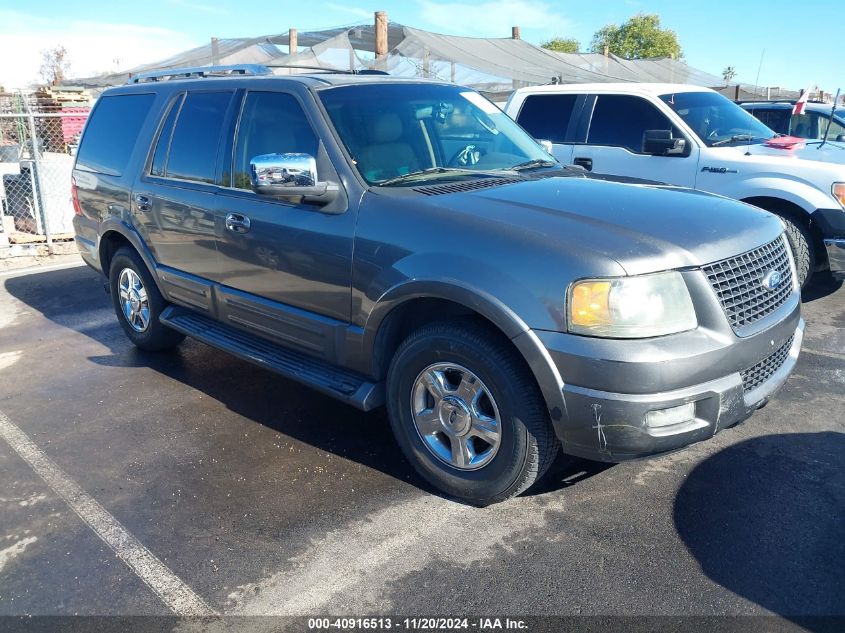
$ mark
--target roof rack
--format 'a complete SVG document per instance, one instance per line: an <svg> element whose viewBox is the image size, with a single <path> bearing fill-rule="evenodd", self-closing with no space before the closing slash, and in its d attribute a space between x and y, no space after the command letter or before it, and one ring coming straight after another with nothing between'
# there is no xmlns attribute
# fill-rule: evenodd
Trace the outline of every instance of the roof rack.
<svg viewBox="0 0 845 633"><path fill-rule="evenodd" d="M353 70L336 69L314 66L287 64L241 64L239 65L226 65L165 69L140 73L129 78L127 83L134 84L145 82L154 82L163 79L174 79L197 78L242 75L258 76L271 75L273 68L283 68L319 71L330 74L371 75L389 75L386 71L369 69Z"/></svg>
<svg viewBox="0 0 845 633"><path fill-rule="evenodd" d="M258 64L243 64L239 65L227 65L165 69L140 73L129 78L127 83L135 84L147 81L158 81L165 78L174 79L215 76L244 75L265 75L272 74L270 69L266 66Z"/></svg>

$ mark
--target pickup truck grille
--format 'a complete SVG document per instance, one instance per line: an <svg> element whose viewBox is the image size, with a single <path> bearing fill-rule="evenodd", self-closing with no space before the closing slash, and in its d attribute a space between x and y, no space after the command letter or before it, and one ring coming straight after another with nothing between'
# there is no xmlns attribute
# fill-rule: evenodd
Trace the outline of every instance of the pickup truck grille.
<svg viewBox="0 0 845 633"><path fill-rule="evenodd" d="M767 381L785 362L793 343L794 334L779 348L769 356L751 367L741 372L744 391L749 392Z"/></svg>
<svg viewBox="0 0 845 633"><path fill-rule="evenodd" d="M763 246L745 253L707 265L702 268L715 292L734 331L752 324L779 308L787 299L793 291L793 281L789 257L784 237L779 238ZM777 271L781 276L780 285L773 290L766 289L762 283L765 276L772 271Z"/></svg>

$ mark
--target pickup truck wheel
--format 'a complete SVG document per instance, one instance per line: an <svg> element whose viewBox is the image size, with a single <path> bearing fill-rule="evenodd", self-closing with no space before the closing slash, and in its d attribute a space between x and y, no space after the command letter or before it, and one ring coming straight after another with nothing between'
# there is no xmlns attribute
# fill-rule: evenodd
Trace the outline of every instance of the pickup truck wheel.
<svg viewBox="0 0 845 633"><path fill-rule="evenodd" d="M795 263L799 286L803 288L806 286L815 268L815 254L813 250L811 238L806 228L788 218L783 216L779 216L785 225L787 237L793 256Z"/></svg>
<svg viewBox="0 0 845 633"><path fill-rule="evenodd" d="M393 358L388 372L387 403L391 426L402 451L422 477L446 494L474 505L484 506L507 499L524 491L543 475L559 451L559 444L551 425L543 399L531 373L517 353L484 329L457 322L443 322L425 326L411 334L400 346Z"/></svg>
<svg viewBox="0 0 845 633"><path fill-rule="evenodd" d="M125 333L135 346L146 351L159 351L172 348L177 345L184 339L184 335L162 324L158 317L168 304L160 293L145 264L138 254L130 248L123 247L117 251L111 261L109 273L109 285L115 311L118 319Z"/></svg>

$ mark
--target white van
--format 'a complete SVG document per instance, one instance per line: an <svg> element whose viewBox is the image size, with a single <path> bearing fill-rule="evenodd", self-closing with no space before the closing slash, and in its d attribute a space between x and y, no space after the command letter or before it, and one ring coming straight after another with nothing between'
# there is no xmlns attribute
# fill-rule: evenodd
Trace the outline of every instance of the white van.
<svg viewBox="0 0 845 633"><path fill-rule="evenodd" d="M566 164L573 163L593 172L647 179L724 195L761 207L781 217L786 225L802 286L813 271L830 270L837 276L845 276L845 145L834 142L807 141L797 146L779 145L779 136L729 99L707 88L678 84L609 83L558 85L523 88L514 92L504 110L537 139L551 141L555 158Z"/></svg>

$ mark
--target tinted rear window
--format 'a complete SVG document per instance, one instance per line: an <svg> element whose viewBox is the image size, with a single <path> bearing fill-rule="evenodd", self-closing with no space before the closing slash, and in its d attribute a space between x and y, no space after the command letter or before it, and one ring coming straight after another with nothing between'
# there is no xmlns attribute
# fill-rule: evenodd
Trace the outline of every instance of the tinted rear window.
<svg viewBox="0 0 845 633"><path fill-rule="evenodd" d="M188 93L181 108L170 144L170 149L166 164L166 177L210 183L214 183L218 145L225 116L232 92L200 92Z"/></svg>
<svg viewBox="0 0 845 633"><path fill-rule="evenodd" d="M554 143L565 143L565 135L577 97L573 94L549 94L545 95L528 95L517 118L518 123L536 139L541 140L548 140Z"/></svg>
<svg viewBox="0 0 845 633"><path fill-rule="evenodd" d="M125 95L105 96L100 98L92 114L82 139L77 158L77 167L91 171L116 176L121 176L126 167L140 130L152 105L154 98L154 94Z"/></svg>

